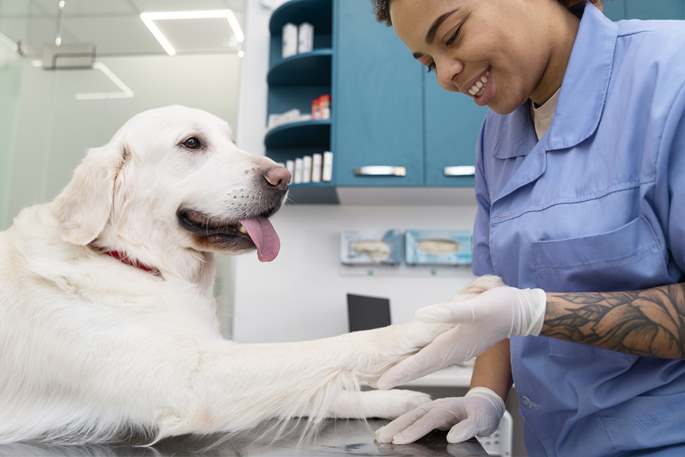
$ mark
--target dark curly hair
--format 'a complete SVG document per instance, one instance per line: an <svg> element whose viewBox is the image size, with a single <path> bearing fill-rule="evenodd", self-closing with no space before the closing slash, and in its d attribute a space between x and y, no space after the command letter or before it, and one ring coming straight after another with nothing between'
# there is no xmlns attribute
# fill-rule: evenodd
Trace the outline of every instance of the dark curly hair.
<svg viewBox="0 0 685 457"><path fill-rule="evenodd" d="M383 22L388 25L392 25L390 14L390 4L392 0L372 0L374 3L376 16L378 21ZM589 1L597 5L601 8L603 5L602 0L557 0L562 4L573 11L574 7L578 7L579 4Z"/></svg>

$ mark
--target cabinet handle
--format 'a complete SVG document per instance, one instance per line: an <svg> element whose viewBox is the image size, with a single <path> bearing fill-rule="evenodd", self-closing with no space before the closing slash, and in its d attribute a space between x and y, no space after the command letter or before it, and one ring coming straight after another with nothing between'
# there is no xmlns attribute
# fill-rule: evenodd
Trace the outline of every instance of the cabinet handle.
<svg viewBox="0 0 685 457"><path fill-rule="evenodd" d="M406 167L402 166L365 166L358 168L354 169L354 174L357 176L381 176L402 177L406 177Z"/></svg>
<svg viewBox="0 0 685 457"><path fill-rule="evenodd" d="M462 177L475 176L475 166L449 166L444 168L444 177Z"/></svg>

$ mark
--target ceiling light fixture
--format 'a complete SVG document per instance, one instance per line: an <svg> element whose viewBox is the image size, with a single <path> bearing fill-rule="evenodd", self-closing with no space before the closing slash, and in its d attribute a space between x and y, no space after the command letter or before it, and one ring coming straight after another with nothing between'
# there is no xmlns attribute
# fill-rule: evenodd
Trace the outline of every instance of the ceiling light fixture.
<svg viewBox="0 0 685 457"><path fill-rule="evenodd" d="M110 79L120 90L119 92L105 92L83 93L76 93L75 98L82 101L89 100L99 100L122 99L131 98L134 96L134 92L115 74L102 62L95 62L93 65L93 69L98 70Z"/></svg>
<svg viewBox="0 0 685 457"><path fill-rule="evenodd" d="M227 20L235 36L238 43L242 43L245 38L240 24L232 10L227 9L221 10L200 10L180 11L158 12L144 12L140 14L140 18L154 37L159 43L168 55L172 56L176 55L176 50L159 28L155 21L170 20L205 19L218 18L223 18Z"/></svg>

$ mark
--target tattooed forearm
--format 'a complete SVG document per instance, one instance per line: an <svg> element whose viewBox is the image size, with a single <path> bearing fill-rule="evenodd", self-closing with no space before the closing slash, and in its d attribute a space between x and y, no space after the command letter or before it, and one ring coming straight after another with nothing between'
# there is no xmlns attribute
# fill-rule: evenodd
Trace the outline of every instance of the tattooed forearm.
<svg viewBox="0 0 685 457"><path fill-rule="evenodd" d="M578 293L548 293L547 311L542 332L543 335L632 354L663 358L685 358L685 283L681 283L632 292Z"/></svg>

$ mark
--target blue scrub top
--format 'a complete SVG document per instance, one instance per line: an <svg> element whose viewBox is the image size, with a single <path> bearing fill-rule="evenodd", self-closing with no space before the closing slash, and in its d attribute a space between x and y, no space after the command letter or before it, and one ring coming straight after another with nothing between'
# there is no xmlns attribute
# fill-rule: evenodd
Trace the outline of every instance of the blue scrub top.
<svg viewBox="0 0 685 457"><path fill-rule="evenodd" d="M487 114L478 146L476 189L478 208L474 233L474 274L499 274L508 284L519 287L539 287L549 292L634 290L685 281L685 21L611 21L591 5L585 8L550 130L539 142L536 137L527 103L509 115ZM531 456L564 456L579 457L620 455L685 456L685 361L639 357L545 337L511 338L511 363L525 423L526 444Z"/></svg>

